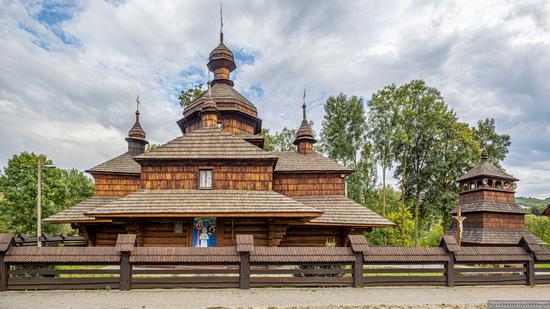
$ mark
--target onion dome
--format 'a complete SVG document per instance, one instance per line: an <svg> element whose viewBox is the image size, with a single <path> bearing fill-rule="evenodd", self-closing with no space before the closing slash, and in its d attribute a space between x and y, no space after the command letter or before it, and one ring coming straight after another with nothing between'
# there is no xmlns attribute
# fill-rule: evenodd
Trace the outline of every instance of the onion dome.
<svg viewBox="0 0 550 309"><path fill-rule="evenodd" d="M149 143L145 140L146 134L140 123L139 118L140 117L139 106L140 105L139 96L136 99L137 106L135 114L136 119L134 124L128 133L128 137L125 139L128 143L128 153L134 156L143 153L145 150L145 146Z"/></svg>
<svg viewBox="0 0 550 309"><path fill-rule="evenodd" d="M130 130L128 134L129 137L136 138L146 139L146 134L139 121L139 118L140 114L139 110L136 110L135 115L136 115L136 119L134 124Z"/></svg>
<svg viewBox="0 0 550 309"><path fill-rule="evenodd" d="M209 57L209 61L207 65L208 69L214 74L214 78L212 84L220 83L224 83L233 86L234 84L232 80L230 80L230 73L236 69L236 65L234 60L234 56L231 50L221 41L219 45L210 53ZM223 40L223 34L221 34L221 40Z"/></svg>
<svg viewBox="0 0 550 309"><path fill-rule="evenodd" d="M302 106L303 114L303 119L299 128L297 132L296 137L293 144L298 146L298 152L306 154L313 152L313 144L317 142L315 138L314 139L314 134L312 129L307 119L306 114L305 91L304 93L304 102Z"/></svg>

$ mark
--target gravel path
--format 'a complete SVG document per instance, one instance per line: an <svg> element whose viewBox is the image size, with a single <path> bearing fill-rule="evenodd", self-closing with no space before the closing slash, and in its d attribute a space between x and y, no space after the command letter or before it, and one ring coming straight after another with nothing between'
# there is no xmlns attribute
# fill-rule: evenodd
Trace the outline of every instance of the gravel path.
<svg viewBox="0 0 550 309"><path fill-rule="evenodd" d="M483 308L487 300L539 300L550 299L550 286L529 287L525 286L500 286L496 287L475 287L437 288L432 287L404 288L383 287L358 289L346 288L305 289L293 288L253 289L248 290L228 289L194 289L111 291L98 290L92 291L74 291L0 292L0 308L177 308L282 308L295 307L328 308L370 307L369 305L387 304L384 306L374 306L379 308Z"/></svg>

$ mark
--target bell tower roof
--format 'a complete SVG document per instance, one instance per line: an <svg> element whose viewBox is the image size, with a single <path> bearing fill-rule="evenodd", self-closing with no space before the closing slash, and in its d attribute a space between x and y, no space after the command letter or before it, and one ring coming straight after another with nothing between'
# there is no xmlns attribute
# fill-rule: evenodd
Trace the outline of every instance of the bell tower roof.
<svg viewBox="0 0 550 309"><path fill-rule="evenodd" d="M458 179L457 182L461 182L477 178L489 177L497 179L513 181L517 181L520 180L498 168L494 166L489 160L489 155L486 146L483 146L481 153L481 162L470 170L465 174Z"/></svg>

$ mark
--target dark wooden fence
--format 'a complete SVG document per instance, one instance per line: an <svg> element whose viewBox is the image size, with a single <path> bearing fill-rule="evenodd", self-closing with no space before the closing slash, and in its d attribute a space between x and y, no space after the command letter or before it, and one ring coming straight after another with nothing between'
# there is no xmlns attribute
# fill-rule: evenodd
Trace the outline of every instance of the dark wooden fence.
<svg viewBox="0 0 550 309"><path fill-rule="evenodd" d="M441 286L499 284L550 284L550 265L543 263L550 263L550 248L536 244L532 239L523 238L517 247L458 247L454 237L444 236L439 247L433 248L387 247L370 247L363 236L349 236L350 247L324 248L294 247L254 247L252 235L237 235L236 247L202 248L168 247L135 247L136 235L120 234L115 247L17 247L11 235L0 234L0 290L67 289L110 289L191 287L198 288L221 287L247 288L254 287L299 286L307 287L354 286L437 285Z"/></svg>
<svg viewBox="0 0 550 309"><path fill-rule="evenodd" d="M78 236L68 236L60 234L59 236L42 234L40 238L41 244L44 246L60 246L73 247L75 246L80 247L84 247L88 245L87 241L85 238ZM18 234L14 236L14 246L37 246L37 238L28 236L23 234Z"/></svg>

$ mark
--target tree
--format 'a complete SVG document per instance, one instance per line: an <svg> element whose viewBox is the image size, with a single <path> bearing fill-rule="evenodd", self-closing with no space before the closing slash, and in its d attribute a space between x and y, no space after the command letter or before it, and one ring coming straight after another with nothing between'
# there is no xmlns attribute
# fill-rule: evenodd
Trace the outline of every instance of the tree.
<svg viewBox="0 0 550 309"><path fill-rule="evenodd" d="M420 237L421 218L426 217L432 214L432 209L424 207L427 201L426 197L429 193L439 189L438 174L442 171L438 168L442 156L449 155L444 151L455 150L451 147L440 147L446 143L455 143L447 138L454 137L448 130L454 130L457 118L453 111L449 111L439 91L435 88L427 86L423 80L414 80L406 84L400 86L398 90L399 96L396 123L398 134L396 140L396 148L403 157L396 169L396 175L401 178L403 206L409 198L414 204L414 233L415 245L419 245ZM445 162L449 164L455 162Z"/></svg>
<svg viewBox="0 0 550 309"><path fill-rule="evenodd" d="M352 199L363 205L371 205L376 203L376 185L377 173L375 160L371 144L366 143L363 147L359 161L353 173L348 176L348 196Z"/></svg>
<svg viewBox="0 0 550 309"><path fill-rule="evenodd" d="M160 144L147 144L145 148L145 153L152 151L161 146Z"/></svg>
<svg viewBox="0 0 550 309"><path fill-rule="evenodd" d="M392 107L396 100L397 88L393 83L374 94L368 104L369 108L368 117L368 136L374 145L373 150L374 156L379 163L382 169L382 188L381 192L382 196L382 215L386 217L386 171L391 168L395 157L391 147L395 132L394 116L392 112L396 110Z"/></svg>
<svg viewBox="0 0 550 309"><path fill-rule="evenodd" d="M205 90L204 88L203 90L203 83L195 85L193 87L186 90L182 90L178 98L180 104L182 108L184 108L188 106L196 99L200 97Z"/></svg>
<svg viewBox="0 0 550 309"><path fill-rule="evenodd" d="M293 143L296 137L297 131L296 129L289 129L285 126L280 132L276 132L272 135L270 134L268 129L262 129L261 133L264 138L264 149L268 151L275 151L279 152L286 151L292 151L296 150L296 146ZM314 123L310 122L310 126Z"/></svg>
<svg viewBox="0 0 550 309"><path fill-rule="evenodd" d="M337 96L332 96L328 98L324 106L325 114L322 124L321 139L321 150L331 158L341 163L346 166L353 168L358 164L359 152L366 140L366 125L365 112L363 104L363 99L355 96L348 97L342 93Z"/></svg>
<svg viewBox="0 0 550 309"><path fill-rule="evenodd" d="M374 189L376 176L376 169L372 145L366 145L366 120L363 99L355 96L348 97L342 93L337 96L332 96L328 98L324 106L325 112L324 119L322 123L321 140L321 144L320 148L330 158L339 162L345 166L349 167L355 170L346 180L348 187L348 196L357 202L365 205L367 197L371 196Z"/></svg>
<svg viewBox="0 0 550 309"><path fill-rule="evenodd" d="M0 192L3 192L4 198L0 202L0 219L2 232L32 234L36 234L36 188L38 160L47 164L53 163L43 155L37 155L33 153L24 152L11 158L0 176ZM43 168L42 179L42 207L43 219L60 211L93 195L93 184L90 178L75 169L66 170L55 168ZM42 229L46 233L57 233L64 230L64 226L45 224Z"/></svg>
<svg viewBox="0 0 550 309"><path fill-rule="evenodd" d="M498 134L496 131L495 119L491 118L487 118L484 120L479 120L476 127L472 127L474 139L481 145L486 144L489 155L489 159L496 167L501 167L500 162L504 160L508 153L511 143L511 139L509 135L505 134Z"/></svg>

